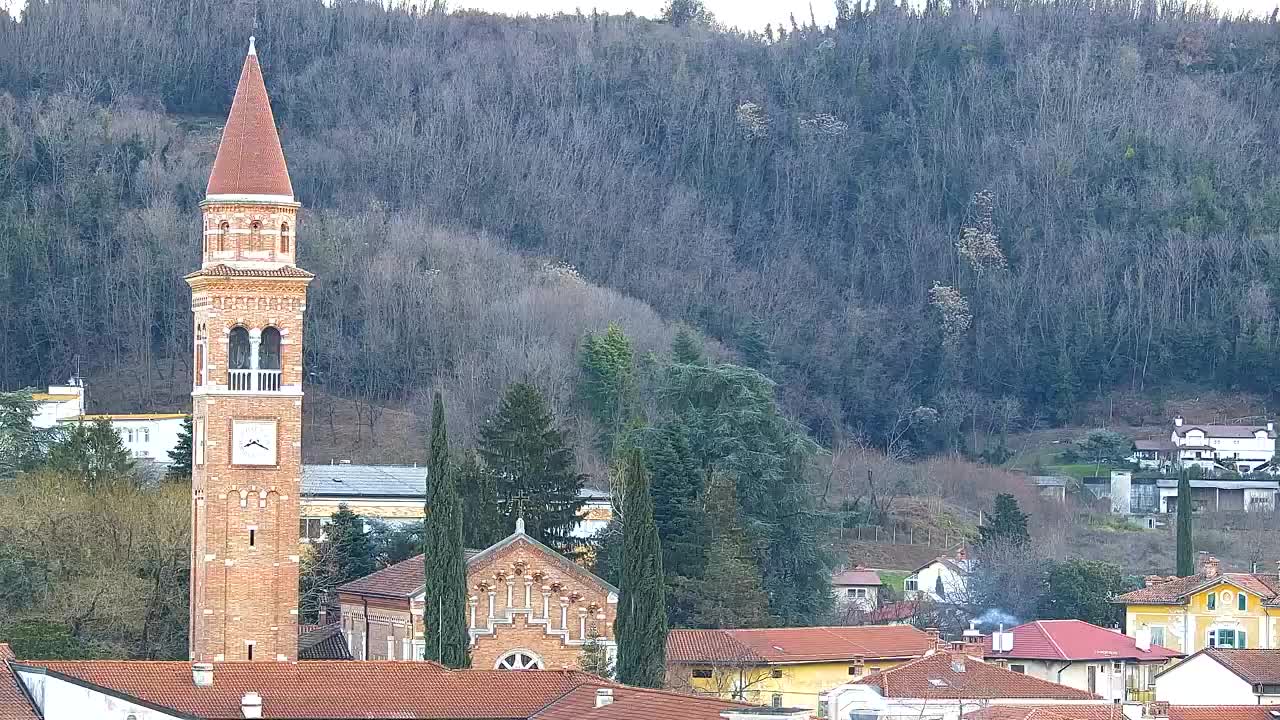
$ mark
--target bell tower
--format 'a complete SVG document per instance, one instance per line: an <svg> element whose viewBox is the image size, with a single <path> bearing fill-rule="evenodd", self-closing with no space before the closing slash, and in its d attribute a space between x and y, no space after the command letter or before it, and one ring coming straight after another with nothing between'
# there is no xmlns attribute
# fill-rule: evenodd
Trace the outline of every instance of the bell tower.
<svg viewBox="0 0 1280 720"><path fill-rule="evenodd" d="M292 661L297 659L299 541L298 530L301 476L302 334L307 286L313 276L295 265L298 202L296 202L252 37L202 204L202 267L184 278L191 287L194 333L190 658L202 662L232 660Z"/></svg>

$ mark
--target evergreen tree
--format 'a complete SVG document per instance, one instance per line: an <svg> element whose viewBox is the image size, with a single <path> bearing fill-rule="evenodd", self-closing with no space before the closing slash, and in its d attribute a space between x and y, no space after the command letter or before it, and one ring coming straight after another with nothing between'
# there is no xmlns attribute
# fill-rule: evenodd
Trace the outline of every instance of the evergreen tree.
<svg viewBox="0 0 1280 720"><path fill-rule="evenodd" d="M997 539L1020 543L1026 542L1030 539L1027 526L1028 515L1021 512L1017 502L1012 494L1000 493L995 499L992 513L988 517L986 524L979 528L981 535L981 542L985 543Z"/></svg>
<svg viewBox="0 0 1280 720"><path fill-rule="evenodd" d="M609 657L607 647L603 644L601 635L595 624L590 624L587 629L587 635L579 656L579 667L584 671L603 678L612 678L614 671L614 666Z"/></svg>
<svg viewBox="0 0 1280 720"><path fill-rule="evenodd" d="M374 544L365 530L365 520L342 503L338 511L332 514L330 523L325 526L324 540L313 548L305 557L300 579L301 590L300 609L304 620L315 621L319 608L332 606L334 588L346 582L366 576L376 569Z"/></svg>
<svg viewBox="0 0 1280 720"><path fill-rule="evenodd" d="M759 573L751 558L755 555L743 528L734 484L731 478L721 475L713 477L707 491L707 531L711 538L703 578L697 585L697 602L693 622L694 626L710 628L765 627L772 624L769 599L763 587Z"/></svg>
<svg viewBox="0 0 1280 720"><path fill-rule="evenodd" d="M180 480L190 480L192 472L193 450L193 440L192 419L190 415L183 419L182 429L179 434L177 443L173 449L168 452L170 464L166 471L166 479L173 481Z"/></svg>
<svg viewBox="0 0 1280 720"><path fill-rule="evenodd" d="M617 324L610 323L605 333L598 335L589 333L585 336L580 361L583 377L581 392L584 402L604 430L604 449L607 453L612 451L614 440L629 418L634 404L635 385L634 370L634 354L630 340Z"/></svg>
<svg viewBox="0 0 1280 720"><path fill-rule="evenodd" d="M700 364L704 362L702 345L695 333L686 326L681 325L672 342L671 353L673 362L685 364Z"/></svg>
<svg viewBox="0 0 1280 720"><path fill-rule="evenodd" d="M689 606L688 599L679 589L690 581L701 578L706 559L705 538L707 519L702 507L703 479L689 448L686 427L677 419L649 433L646 457L651 478L655 520L663 551L663 565L667 580L668 592L669 623L676 626L688 625L694 608Z"/></svg>
<svg viewBox="0 0 1280 720"><path fill-rule="evenodd" d="M54 439L52 432L33 427L33 418L38 407L29 389L15 392L0 392L0 478L10 477L18 472L32 469L42 460L46 445Z"/></svg>
<svg viewBox="0 0 1280 720"><path fill-rule="evenodd" d="M50 447L47 462L49 469L64 476L76 479L92 489L133 479L135 464L130 453L124 446L119 435L106 419L99 419L89 423L76 423L65 436Z"/></svg>
<svg viewBox="0 0 1280 720"><path fill-rule="evenodd" d="M753 318L750 322L746 323L738 334L738 346L745 364L763 373L771 373L775 359L772 347L766 336L766 328L762 320Z"/></svg>
<svg viewBox="0 0 1280 720"><path fill-rule="evenodd" d="M1193 541L1192 532L1192 512L1191 491L1189 475L1184 469L1179 478L1177 502L1176 529L1176 571L1178 576L1187 577L1195 574Z"/></svg>
<svg viewBox="0 0 1280 720"><path fill-rule="evenodd" d="M485 549L510 533L513 528L506 526L498 502L498 494L494 473L481 462L475 451L469 450L460 454L454 465L459 490L463 504L463 536L464 548Z"/></svg>
<svg viewBox="0 0 1280 720"><path fill-rule="evenodd" d="M665 646L667 630L662 551L654 516L653 501L641 451L632 448L627 453L623 470L623 561L616 626L619 649L617 669L619 681L633 686L656 688L662 687L665 677Z"/></svg>
<svg viewBox="0 0 1280 720"><path fill-rule="evenodd" d="M569 535L578 522L578 515L585 502L579 496L585 477L576 472L576 459L564 432L555 427L554 418L542 395L529 383L515 383L508 390L496 415L482 426L479 452L485 463L494 474L504 527L513 528L517 513L523 511L527 533L563 553L571 554L577 542Z"/></svg>
<svg viewBox="0 0 1280 720"><path fill-rule="evenodd" d="M470 667L467 621L467 583L463 547L462 504L449 456L443 399L438 391L433 395L433 415L427 479L427 501L424 510L424 552L425 576L424 633L426 659L436 661L450 668Z"/></svg>

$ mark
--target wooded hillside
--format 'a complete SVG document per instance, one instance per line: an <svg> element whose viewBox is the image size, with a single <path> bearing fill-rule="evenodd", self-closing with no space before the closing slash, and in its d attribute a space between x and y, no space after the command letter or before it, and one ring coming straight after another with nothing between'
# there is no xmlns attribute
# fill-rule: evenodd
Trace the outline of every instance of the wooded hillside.
<svg viewBox="0 0 1280 720"><path fill-rule="evenodd" d="M180 401L187 376L188 297L180 276L197 264L197 205L249 33L256 33L297 195L307 208L300 231L301 264L318 273L308 327L308 366L327 391L371 404L405 404L435 383L460 383L480 362L502 366L480 400L453 399L452 407L493 405L501 383L557 365L571 371L576 338L627 311L647 326L621 319L642 350L669 339L667 322L686 321L780 381L784 403L824 440L851 430L891 449L925 453L959 443L961 432L1069 421L1078 403L1114 386L1158 393L1174 381L1271 393L1279 374L1280 184L1275 171L1280 123L1280 27L1272 21L1238 21L1152 4L1070 2L929 6L922 12L845 10L837 29L788 28L753 37L632 18L585 15L533 20L470 14L423 15L362 2L162 0L32 1L22 22L0 22L0 388L45 382L75 368L130 377L139 405ZM540 278L511 280L473 269L445 281L449 268L485 261L488 246ZM564 272L641 300L546 290L546 275Z"/></svg>

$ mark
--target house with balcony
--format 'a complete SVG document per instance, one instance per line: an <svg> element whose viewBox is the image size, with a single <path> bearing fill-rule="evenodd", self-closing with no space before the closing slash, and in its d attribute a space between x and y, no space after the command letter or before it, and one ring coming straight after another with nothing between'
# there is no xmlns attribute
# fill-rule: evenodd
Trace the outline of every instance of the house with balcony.
<svg viewBox="0 0 1280 720"><path fill-rule="evenodd" d="M1185 468L1192 466L1200 467L1208 474L1223 471L1242 474L1273 470L1272 461L1275 455L1275 445L1276 435L1273 422L1243 425L1207 424L1188 424L1180 415L1174 418L1170 436L1175 462Z"/></svg>
<svg viewBox="0 0 1280 720"><path fill-rule="evenodd" d="M1096 694L1114 703L1155 701L1155 680L1158 674L1183 654L1153 643L1150 629L1138 629L1134 637L1078 620L1066 619L1029 622L985 638L983 655L986 661L1010 670Z"/></svg>
<svg viewBox="0 0 1280 720"><path fill-rule="evenodd" d="M1144 587L1116 597L1113 602L1126 606L1126 634L1136 639L1141 632L1150 633L1151 643L1188 655L1207 648L1280 648L1280 576L1275 572L1221 572L1218 559L1202 552L1196 574L1185 577L1146 576Z"/></svg>

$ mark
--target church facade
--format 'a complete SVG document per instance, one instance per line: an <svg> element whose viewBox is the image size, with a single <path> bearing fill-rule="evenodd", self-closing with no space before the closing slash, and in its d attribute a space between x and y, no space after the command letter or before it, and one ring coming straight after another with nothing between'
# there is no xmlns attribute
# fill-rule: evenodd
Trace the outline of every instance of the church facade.
<svg viewBox="0 0 1280 720"><path fill-rule="evenodd" d="M299 545L297 535L301 481L302 339L307 286L313 276L295 265L298 210L252 38L202 204L202 267L185 277L191 288L194 331L192 518L190 653L193 661L291 661L297 659Z"/></svg>
<svg viewBox="0 0 1280 720"><path fill-rule="evenodd" d="M512 535L479 552L467 551L468 614L472 667L483 669L577 669L584 646L594 635L610 656L617 654L614 631L619 590L525 533L520 521ZM425 562L420 555L338 587L342 629L351 656L358 660L422 660Z"/></svg>

